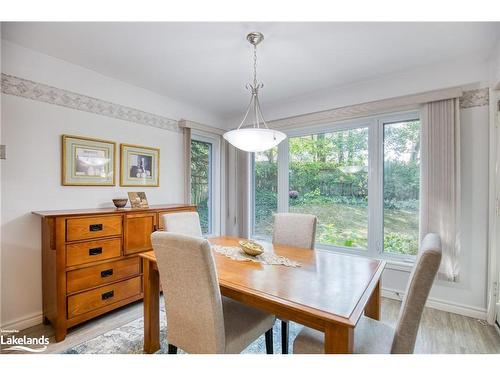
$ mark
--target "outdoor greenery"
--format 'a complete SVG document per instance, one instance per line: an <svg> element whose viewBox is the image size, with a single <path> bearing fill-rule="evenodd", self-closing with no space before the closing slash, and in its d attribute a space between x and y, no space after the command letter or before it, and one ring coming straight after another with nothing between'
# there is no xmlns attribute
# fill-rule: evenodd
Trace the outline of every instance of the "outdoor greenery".
<svg viewBox="0 0 500 375"><path fill-rule="evenodd" d="M210 158L211 146L209 143L193 140L191 142L191 201L198 206L198 213L200 217L201 228L203 233L207 233L210 231L209 222L209 209L208 205L209 197L209 188Z"/></svg>
<svg viewBox="0 0 500 375"><path fill-rule="evenodd" d="M368 128L361 128L330 133L289 138L289 212L311 213L318 217L317 242L329 245L362 248L367 248L368 228ZM420 152L420 125L418 121L384 125L384 250L402 254L416 254L418 246L418 213ZM255 154L255 234L272 235L272 215L277 209L277 149Z"/></svg>

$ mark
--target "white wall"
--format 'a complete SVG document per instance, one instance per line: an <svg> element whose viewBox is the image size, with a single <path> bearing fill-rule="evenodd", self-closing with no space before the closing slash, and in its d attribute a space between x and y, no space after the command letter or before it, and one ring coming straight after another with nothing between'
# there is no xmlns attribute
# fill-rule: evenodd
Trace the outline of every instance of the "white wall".
<svg viewBox="0 0 500 375"><path fill-rule="evenodd" d="M492 88L499 90L500 90L500 37L499 35L498 41L491 60L491 78Z"/></svg>
<svg viewBox="0 0 500 375"><path fill-rule="evenodd" d="M9 145L7 159L2 161L1 180L1 320L1 327L22 328L40 322L42 302L41 283L41 244L40 219L29 213L34 210L44 210L112 206L111 198L126 196L127 191L146 191L150 204L179 203L183 202L182 135L178 133L9 95L1 94L2 111L1 116L2 143ZM117 81L80 67L4 42L2 46L2 72L161 115L175 119L185 118L207 123L217 120L211 115L145 90ZM80 135L111 140L120 143L130 143L160 148L160 188L86 187L64 187L60 185L61 147L61 134ZM117 186L119 179L119 151L116 156Z"/></svg>

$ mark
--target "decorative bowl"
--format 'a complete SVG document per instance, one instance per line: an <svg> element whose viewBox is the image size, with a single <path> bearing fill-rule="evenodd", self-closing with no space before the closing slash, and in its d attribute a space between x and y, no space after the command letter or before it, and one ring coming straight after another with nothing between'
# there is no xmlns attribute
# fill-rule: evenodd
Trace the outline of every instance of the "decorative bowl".
<svg viewBox="0 0 500 375"><path fill-rule="evenodd" d="M112 199L113 202L116 208L121 208L125 207L128 201L128 198L121 198L117 199Z"/></svg>
<svg viewBox="0 0 500 375"><path fill-rule="evenodd" d="M238 242L242 250L247 254L252 256L256 256L262 254L264 251L263 246L252 240L242 240Z"/></svg>

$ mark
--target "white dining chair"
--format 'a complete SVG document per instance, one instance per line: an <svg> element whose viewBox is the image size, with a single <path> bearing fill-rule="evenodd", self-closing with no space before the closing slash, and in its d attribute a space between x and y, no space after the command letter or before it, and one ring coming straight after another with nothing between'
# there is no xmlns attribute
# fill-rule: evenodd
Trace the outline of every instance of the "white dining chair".
<svg viewBox="0 0 500 375"><path fill-rule="evenodd" d="M205 239L168 232L154 232L151 237L164 294L166 308L168 353L176 353L178 347L188 353L239 353L264 333L267 354L273 354L273 328L275 317L255 308L248 306L226 297L221 296L215 263L209 242Z"/></svg>
<svg viewBox="0 0 500 375"><path fill-rule="evenodd" d="M202 232L199 215L197 212L179 212L177 213L170 213L163 215L164 230L168 232L172 232L197 237L202 237Z"/></svg>
<svg viewBox="0 0 500 375"><path fill-rule="evenodd" d="M395 329L381 322L363 316L355 327L354 334L354 353L365 354L409 354L413 353L422 313L428 296L440 264L442 255L440 237L436 234L429 232L422 241L421 248L410 277L400 311L397 324ZM324 334L316 330L304 327L295 340L293 348L295 354L317 354L324 353Z"/></svg>
<svg viewBox="0 0 500 375"><path fill-rule="evenodd" d="M294 213L276 213L274 217L273 244L284 245L310 249L314 249L317 222L317 218L315 215ZM282 354L288 354L289 350L288 346L289 338L289 325L288 321L281 320L281 324Z"/></svg>

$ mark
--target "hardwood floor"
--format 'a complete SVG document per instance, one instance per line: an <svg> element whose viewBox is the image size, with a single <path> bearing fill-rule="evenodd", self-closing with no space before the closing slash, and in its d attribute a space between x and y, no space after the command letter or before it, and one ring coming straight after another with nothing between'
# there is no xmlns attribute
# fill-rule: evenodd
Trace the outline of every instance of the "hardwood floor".
<svg viewBox="0 0 500 375"><path fill-rule="evenodd" d="M427 307L424 311L416 345L415 353L440 353L459 354L500 353L500 336L494 326L485 325L476 319L432 309ZM142 302L138 302L102 316L69 330L68 334L65 340L59 343L54 342L54 331L51 326L37 325L21 332L20 335L25 335L33 337L38 337L43 334L50 337L50 343L45 353L57 353L98 336L107 331L117 328L142 316L143 312ZM381 320L388 324L394 326L398 317L400 302L382 297L382 313Z"/></svg>

